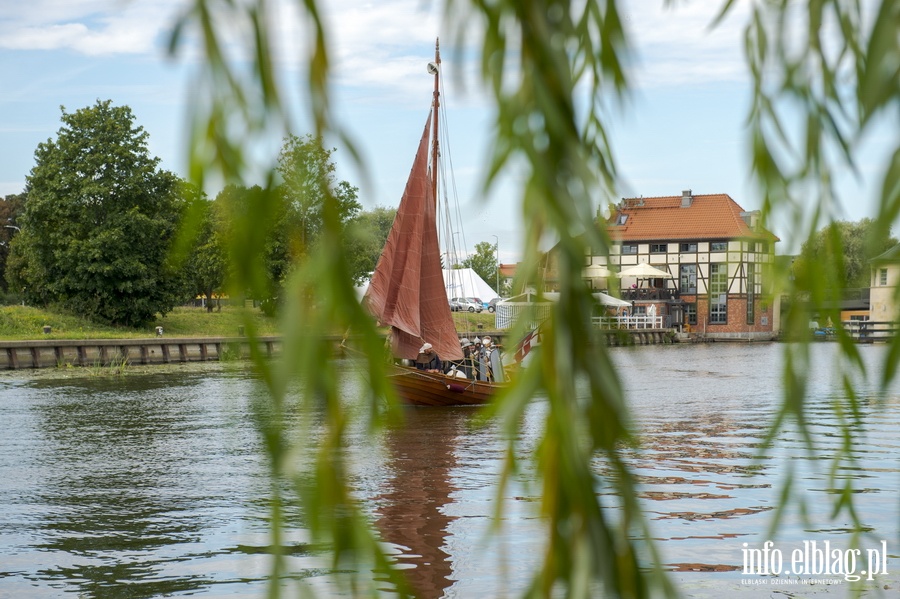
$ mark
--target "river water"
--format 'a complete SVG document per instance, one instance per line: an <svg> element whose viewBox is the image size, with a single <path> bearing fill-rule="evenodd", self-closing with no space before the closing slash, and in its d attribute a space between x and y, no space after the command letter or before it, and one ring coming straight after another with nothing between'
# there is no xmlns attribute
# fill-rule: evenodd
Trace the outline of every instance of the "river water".
<svg viewBox="0 0 900 599"><path fill-rule="evenodd" d="M264 597L270 565L268 527L270 477L251 408L266 392L249 372L228 365L208 364L136 370L122 377L82 372L2 373L0 383L0 597ZM835 367L836 345L814 344L807 423L820 453L808 456L795 426L786 427L764 459L755 459L780 398L782 346L775 344L721 344L613 349L633 411L640 447L625 451L639 481L639 495L664 567L685 597L850 597L852 578L862 573L863 596L897 596L900 584L900 393L895 389L879 398L870 383L860 382L862 423L849 461L832 468L829 459L843 444L832 405L845 397ZM511 597L522 593L539 560L544 538L536 489L528 483L528 471L497 500L495 484L505 445L494 427L470 427L474 409L410 409L405 427L387 431L371 442L360 429L351 433L352 483L375 525L421 597ZM306 583L326 596L339 593L323 556L305 550L306 531L292 524L285 531L290 587ZM830 508L848 482L866 532L858 559L850 551L851 519L844 511L832 519ZM767 534L784 478L791 471L806 510L788 509L773 537ZM526 454L539 435L544 405L538 398L523 420L520 448ZM874 375L887 350L882 346L862 346L862 358ZM361 392L347 365L348 395ZM491 533L492 516L500 509L502 529Z"/></svg>

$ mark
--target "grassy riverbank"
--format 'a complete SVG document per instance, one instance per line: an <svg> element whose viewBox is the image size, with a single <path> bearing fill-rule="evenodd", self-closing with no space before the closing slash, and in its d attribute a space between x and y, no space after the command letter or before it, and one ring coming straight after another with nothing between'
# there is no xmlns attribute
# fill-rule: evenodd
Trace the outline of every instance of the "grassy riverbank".
<svg viewBox="0 0 900 599"><path fill-rule="evenodd" d="M243 326L246 318L250 318L259 335L280 335L278 319L266 317L259 310L227 306L219 312L207 313L204 308L181 307L143 328L116 327L97 324L75 315L59 313L28 306L0 306L0 339L11 340L145 338L155 336L155 326L162 326L166 337L229 337L238 335L239 327ZM494 315L485 312L480 314L457 313L453 315L459 331L476 330L480 323L485 330L493 330ZM51 327L51 334L43 334L43 326Z"/></svg>
<svg viewBox="0 0 900 599"><path fill-rule="evenodd" d="M264 316L259 310L225 307L219 312L206 313L205 308L181 307L143 328L117 327L98 324L75 315L55 312L28 306L1 306L0 311L0 338L10 340L51 339L80 339L143 338L155 336L155 326L162 326L166 337L224 337L237 336L240 327L244 322L245 315L249 315L261 335L278 335L277 320ZM43 334L43 326L51 326L51 334Z"/></svg>

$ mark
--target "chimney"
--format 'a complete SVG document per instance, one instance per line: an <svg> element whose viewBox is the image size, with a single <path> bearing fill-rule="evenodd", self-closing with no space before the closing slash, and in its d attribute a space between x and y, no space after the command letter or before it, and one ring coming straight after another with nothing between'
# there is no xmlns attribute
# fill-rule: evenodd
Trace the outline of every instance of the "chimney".
<svg viewBox="0 0 900 599"><path fill-rule="evenodd" d="M691 206L693 198L691 190L684 190L682 194L681 207L686 208Z"/></svg>

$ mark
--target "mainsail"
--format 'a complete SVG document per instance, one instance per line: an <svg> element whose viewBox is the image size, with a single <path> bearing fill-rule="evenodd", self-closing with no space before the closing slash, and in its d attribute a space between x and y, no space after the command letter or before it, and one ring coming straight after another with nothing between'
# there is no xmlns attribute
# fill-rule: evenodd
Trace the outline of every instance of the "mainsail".
<svg viewBox="0 0 900 599"><path fill-rule="evenodd" d="M430 343L441 359L460 360L463 356L444 287L436 220L436 204L428 161L430 145L432 115L429 114L408 181L384 249L377 265L364 300L371 313L383 324L392 327L392 350L396 357L414 359L423 343Z"/></svg>

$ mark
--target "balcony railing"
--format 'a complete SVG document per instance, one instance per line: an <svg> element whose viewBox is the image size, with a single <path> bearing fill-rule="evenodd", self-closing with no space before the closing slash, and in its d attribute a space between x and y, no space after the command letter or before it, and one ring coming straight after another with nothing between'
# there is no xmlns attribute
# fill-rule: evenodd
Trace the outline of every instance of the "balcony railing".
<svg viewBox="0 0 900 599"><path fill-rule="evenodd" d="M634 288L632 289L625 289L621 290L621 299L628 301L639 301L644 300L648 301L657 300L661 301L677 299L679 295L678 291L673 289L645 288Z"/></svg>

